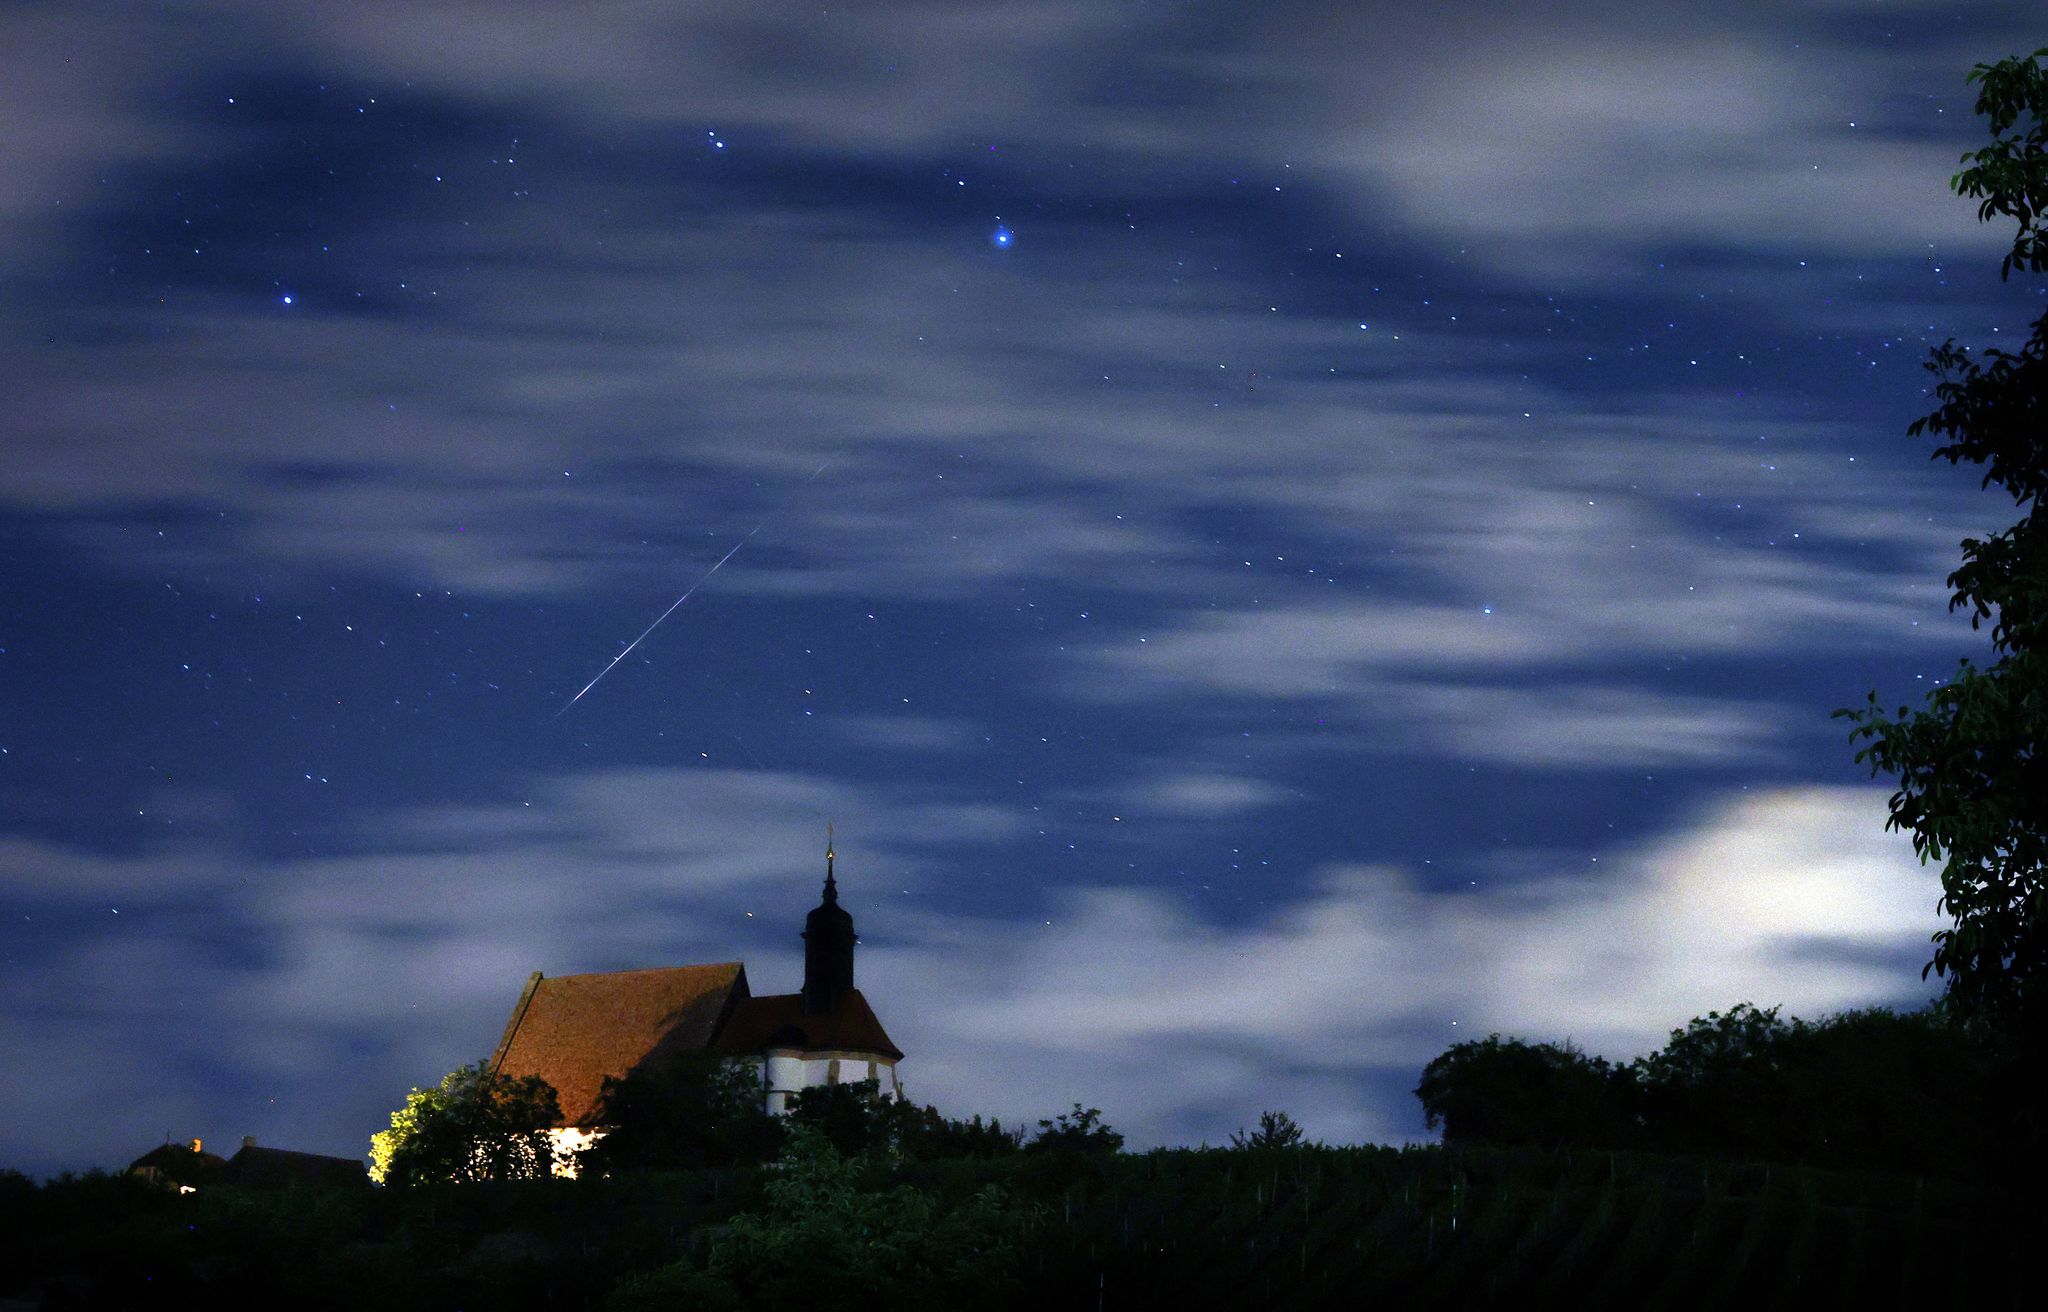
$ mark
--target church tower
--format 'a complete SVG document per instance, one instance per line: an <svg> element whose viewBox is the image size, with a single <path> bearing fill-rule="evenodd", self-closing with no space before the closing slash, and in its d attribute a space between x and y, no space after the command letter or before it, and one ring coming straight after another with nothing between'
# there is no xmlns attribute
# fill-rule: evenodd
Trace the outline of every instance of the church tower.
<svg viewBox="0 0 2048 1312"><path fill-rule="evenodd" d="M854 954L857 939L851 915L838 904L832 841L828 831L827 868L822 900L807 916L802 936L805 946L805 971L801 995L803 1013L816 1015L832 1012L837 1004L854 993Z"/></svg>
<svg viewBox="0 0 2048 1312"><path fill-rule="evenodd" d="M704 1050L757 1071L765 1111L782 1115L793 1097L808 1088L873 1081L883 1096L903 1096L896 1069L903 1057L854 983L855 930L852 917L839 903L830 830L822 901L804 920L804 978L800 992L755 996L740 962L529 978L489 1067L508 1076L539 1075L557 1090L563 1119L550 1131L562 1147L581 1148L608 1131L604 1082L674 1053Z"/></svg>

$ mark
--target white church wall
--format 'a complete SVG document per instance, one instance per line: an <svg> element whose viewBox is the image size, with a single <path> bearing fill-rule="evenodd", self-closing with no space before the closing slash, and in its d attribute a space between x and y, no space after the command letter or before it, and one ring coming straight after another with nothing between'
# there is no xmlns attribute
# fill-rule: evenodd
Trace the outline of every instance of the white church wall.
<svg viewBox="0 0 2048 1312"><path fill-rule="evenodd" d="M764 1060L749 1061L762 1073L764 1104L771 1114L784 1115L791 1095L806 1088L835 1084L857 1084L872 1078L878 1082L879 1092L888 1096L900 1096L901 1091L893 1063L865 1054L806 1055L793 1052L770 1052Z"/></svg>

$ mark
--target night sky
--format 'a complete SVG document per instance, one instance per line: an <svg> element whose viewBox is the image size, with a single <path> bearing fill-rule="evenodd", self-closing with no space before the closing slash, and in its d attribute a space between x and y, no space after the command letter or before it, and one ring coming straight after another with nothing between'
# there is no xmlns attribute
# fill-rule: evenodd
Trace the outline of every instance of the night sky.
<svg viewBox="0 0 2048 1312"><path fill-rule="evenodd" d="M1422 1139L1415 1077L1448 1044L1498 1029L1633 1058L1691 1016L1748 999L1798 1014L1921 1001L1939 883L1897 835L1833 708L1917 698L1987 640L1944 608L1958 540L2009 522L2012 507L1903 432L1930 404L1927 347L2023 338L2039 289L1996 277L2010 234L1946 191L1959 154L1985 141L1966 70L2045 43L2034 4L1205 4L315 3L10 4L0 21L0 652L0 1165L37 1172L123 1163L171 1135L359 1155L409 1088L490 1053L527 975L743 959L756 992L793 991L830 821L862 945L857 978L901 1048L907 1092L948 1112L1034 1120L1083 1101L1141 1145L1214 1142L1274 1106L1335 1142ZM692 586L693 594L572 705L571 699Z"/></svg>

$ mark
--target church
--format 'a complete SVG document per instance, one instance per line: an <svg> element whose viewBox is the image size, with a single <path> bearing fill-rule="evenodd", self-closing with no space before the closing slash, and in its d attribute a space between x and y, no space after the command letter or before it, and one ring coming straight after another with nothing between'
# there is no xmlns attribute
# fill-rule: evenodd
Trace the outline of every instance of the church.
<svg viewBox="0 0 2048 1312"><path fill-rule="evenodd" d="M780 1115L794 1092L810 1086L877 1080L882 1094L901 1096L896 1067L903 1057L854 983L855 929L851 915L839 904L832 847L828 842L822 901L805 919L803 989L791 994L753 995L741 962L529 978L490 1061L491 1072L512 1077L539 1076L557 1091L562 1118L554 1133L558 1150L575 1151L603 1134L601 1091L606 1076L619 1078L648 1060L686 1051L711 1051L757 1071L765 1110Z"/></svg>

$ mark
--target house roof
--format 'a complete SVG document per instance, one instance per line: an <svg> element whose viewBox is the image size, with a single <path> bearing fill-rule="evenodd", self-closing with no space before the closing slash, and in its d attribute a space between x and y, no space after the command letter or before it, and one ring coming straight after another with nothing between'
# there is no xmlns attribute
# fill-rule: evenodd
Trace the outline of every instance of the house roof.
<svg viewBox="0 0 2048 1312"><path fill-rule="evenodd" d="M196 1176L225 1167L227 1161L216 1154L195 1150L184 1144L164 1144L134 1160L127 1168L128 1172L148 1171L182 1180L188 1176Z"/></svg>
<svg viewBox="0 0 2048 1312"><path fill-rule="evenodd" d="M220 1177L222 1181L247 1188L278 1188L300 1185L363 1187L369 1184L364 1162L359 1160L245 1144L226 1165Z"/></svg>
<svg viewBox="0 0 2048 1312"><path fill-rule="evenodd" d="M738 961L719 964L547 977L532 975L491 1061L492 1071L512 1077L539 1075L557 1091L564 1126L595 1125L604 1076L621 1077L645 1060L658 1054L707 1049L732 1010L750 996L744 970Z"/></svg>
<svg viewBox="0 0 2048 1312"><path fill-rule="evenodd" d="M786 1047L810 1051L841 1051L879 1054L899 1061L904 1054L893 1044L859 989L843 994L827 1013L804 1013L802 993L748 997L739 1002L716 1038L717 1050L733 1055L762 1053L765 1049Z"/></svg>

